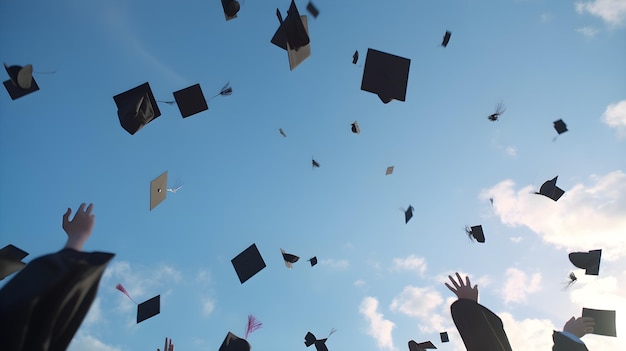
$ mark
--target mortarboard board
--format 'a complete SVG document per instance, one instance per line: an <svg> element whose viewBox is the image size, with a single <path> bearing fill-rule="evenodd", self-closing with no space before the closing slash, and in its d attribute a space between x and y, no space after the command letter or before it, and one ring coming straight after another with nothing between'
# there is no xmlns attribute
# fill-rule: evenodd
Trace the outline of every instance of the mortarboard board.
<svg viewBox="0 0 626 351"><path fill-rule="evenodd" d="M247 340L239 337L232 333L233 332L228 332L228 333L222 344L219 349L219 351L250 351L251 347Z"/></svg>
<svg viewBox="0 0 626 351"><path fill-rule="evenodd" d="M351 125L351 131L356 134L360 134L360 128L357 121L354 121Z"/></svg>
<svg viewBox="0 0 626 351"><path fill-rule="evenodd" d="M367 53L361 87L362 90L377 94L383 103L387 103L393 100L405 101L408 79L410 63L410 59L405 58L375 50L370 48Z"/></svg>
<svg viewBox="0 0 626 351"><path fill-rule="evenodd" d="M451 36L451 32L450 31L446 31L443 38L442 44L441 44L444 48L447 47L449 41Z"/></svg>
<svg viewBox="0 0 626 351"><path fill-rule="evenodd" d="M315 335L310 332L306 332L308 333L305 336L305 340L304 342L306 347L310 347L308 346L314 345L317 351L328 351L328 349L325 343L327 340L327 338L321 339L316 339Z"/></svg>
<svg viewBox="0 0 626 351"><path fill-rule="evenodd" d="M167 187L167 180L168 172L166 171L150 182L150 210L152 210L156 207L162 202L166 199Z"/></svg>
<svg viewBox="0 0 626 351"><path fill-rule="evenodd" d="M358 50L356 50L353 55L353 59L352 62L353 64L357 64L359 56Z"/></svg>
<svg viewBox="0 0 626 351"><path fill-rule="evenodd" d="M554 128L558 133L559 135L568 131L566 123L561 119L558 120L553 122L554 126Z"/></svg>
<svg viewBox="0 0 626 351"><path fill-rule="evenodd" d="M320 166L320 165L316 160L312 159L312 167L315 168L317 167L318 169Z"/></svg>
<svg viewBox="0 0 626 351"><path fill-rule="evenodd" d="M279 132L283 137L287 137L287 136L283 129L281 128L279 128Z"/></svg>
<svg viewBox="0 0 626 351"><path fill-rule="evenodd" d="M316 265L318 261L316 256L313 257L308 260L310 263L311 267L312 267Z"/></svg>
<svg viewBox="0 0 626 351"><path fill-rule="evenodd" d="M231 20L232 19L237 18L237 13L238 13L240 9L240 5L238 1L234 0L221 0L225 17L227 21Z"/></svg>
<svg viewBox="0 0 626 351"><path fill-rule="evenodd" d="M13 245L9 244L0 250L0 280L1 280L14 273L22 269L26 265L21 261L29 254Z"/></svg>
<svg viewBox="0 0 626 351"><path fill-rule="evenodd" d="M195 84L187 88L174 92L173 94L182 116L184 118L188 117L203 111L208 110L208 106L206 100L199 84Z"/></svg>
<svg viewBox="0 0 626 351"><path fill-rule="evenodd" d="M394 169L394 166L391 166L387 167L385 174L385 175L389 175L393 173Z"/></svg>
<svg viewBox="0 0 626 351"><path fill-rule="evenodd" d="M616 311L606 310L599 310L593 309L583 308L582 313L582 317L590 317L594 319L595 325L592 334L616 337Z"/></svg>
<svg viewBox="0 0 626 351"><path fill-rule="evenodd" d="M10 79L3 82L4 85L12 100L14 100L39 90L38 86L32 75L33 71L32 65L20 66L17 65L9 66L4 62L4 66L8 74Z"/></svg>
<svg viewBox="0 0 626 351"><path fill-rule="evenodd" d="M481 225L477 225L479 226L472 226L471 228L466 226L465 230L468 235L469 236L475 238L478 242L483 243L485 242L485 238L483 230Z"/></svg>
<svg viewBox="0 0 626 351"><path fill-rule="evenodd" d="M138 305L137 314L137 324L152 317L160 313L160 294L148 300L143 302Z"/></svg>
<svg viewBox="0 0 626 351"><path fill-rule="evenodd" d="M286 267L290 269L292 268L292 264L297 262L299 260L299 256L287 253L281 248L280 250L285 263Z"/></svg>
<svg viewBox="0 0 626 351"><path fill-rule="evenodd" d="M449 342L449 337L447 332L441 332L440 335L441 342L444 343Z"/></svg>
<svg viewBox="0 0 626 351"><path fill-rule="evenodd" d="M161 115L161 114L148 82L113 97L118 109L118 116L121 126L129 133L133 135L144 126Z"/></svg>
<svg viewBox="0 0 626 351"><path fill-rule="evenodd" d="M556 177L543 183L541 187L539 192L535 192L535 194L540 194L552 199L552 200L556 201L564 194L563 190L556 186L556 181L557 183L558 176L556 176Z"/></svg>
<svg viewBox="0 0 626 351"><path fill-rule="evenodd" d="M319 11L311 1L310 0L306 8L308 12L315 18L319 15Z"/></svg>
<svg viewBox="0 0 626 351"><path fill-rule="evenodd" d="M308 32L308 24L306 16L300 16L294 1L292 0L287 17L283 20L278 9L277 14L280 24L278 29L271 40L272 43L287 51L291 70L295 69L298 65L310 56L310 40Z"/></svg>
<svg viewBox="0 0 626 351"><path fill-rule="evenodd" d="M588 252L574 252L569 254L569 259L572 264L577 267L581 269L585 269L585 275L599 275L599 271L602 249L597 250L592 250Z"/></svg>
<svg viewBox="0 0 626 351"><path fill-rule="evenodd" d="M409 206L405 211L405 224L412 218L414 209L413 206L409 205Z"/></svg>
<svg viewBox="0 0 626 351"><path fill-rule="evenodd" d="M242 284L266 267L266 265L255 243L232 259L231 262Z"/></svg>
<svg viewBox="0 0 626 351"><path fill-rule="evenodd" d="M429 349L437 349L437 347L430 341L425 342L417 343L413 340L410 340L408 343L409 350L412 351L423 351Z"/></svg>

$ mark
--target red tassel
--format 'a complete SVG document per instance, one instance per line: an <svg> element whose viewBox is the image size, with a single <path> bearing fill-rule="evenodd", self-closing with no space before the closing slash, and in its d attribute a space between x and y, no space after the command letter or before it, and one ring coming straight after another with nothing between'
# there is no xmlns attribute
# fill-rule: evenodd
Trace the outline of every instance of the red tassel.
<svg viewBox="0 0 626 351"><path fill-rule="evenodd" d="M252 315L248 315L248 323L245 335L245 339L247 339L249 335L250 334L255 331L261 328L263 324Z"/></svg>
<svg viewBox="0 0 626 351"><path fill-rule="evenodd" d="M132 301L136 304L137 304L132 298L127 291L121 284L117 284L115 288L124 294Z"/></svg>

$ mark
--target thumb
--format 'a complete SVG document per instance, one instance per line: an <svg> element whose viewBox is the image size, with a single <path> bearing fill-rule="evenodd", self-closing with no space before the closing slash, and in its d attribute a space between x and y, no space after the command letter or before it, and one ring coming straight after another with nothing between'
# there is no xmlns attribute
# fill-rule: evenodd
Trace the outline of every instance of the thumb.
<svg viewBox="0 0 626 351"><path fill-rule="evenodd" d="M68 208L66 212L63 216L63 221L64 223L69 222L69 218L71 214L71 208Z"/></svg>

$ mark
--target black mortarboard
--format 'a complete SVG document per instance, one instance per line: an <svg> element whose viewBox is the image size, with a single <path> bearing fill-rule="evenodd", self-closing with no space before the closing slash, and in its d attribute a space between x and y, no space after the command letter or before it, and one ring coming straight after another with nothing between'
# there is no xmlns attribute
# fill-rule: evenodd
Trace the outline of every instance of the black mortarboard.
<svg viewBox="0 0 626 351"><path fill-rule="evenodd" d="M312 159L312 167L315 168L315 167L319 168L320 166L320 165L316 160Z"/></svg>
<svg viewBox="0 0 626 351"><path fill-rule="evenodd" d="M394 169L394 166L391 166L387 167L385 174L385 175L389 175L393 173Z"/></svg>
<svg viewBox="0 0 626 351"><path fill-rule="evenodd" d="M271 40L272 43L287 51L291 70L295 69L298 65L310 56L310 39L308 33L308 25L306 16L300 16L294 1L292 0L287 16L283 22L279 9L277 12L277 16L280 22L280 26Z"/></svg>
<svg viewBox="0 0 626 351"><path fill-rule="evenodd" d="M410 340L408 343L409 350L412 351L423 351L429 349L437 349L437 347L430 341L425 342L417 343L413 340Z"/></svg>
<svg viewBox="0 0 626 351"><path fill-rule="evenodd" d="M554 129L560 134L564 133L568 131L566 123L561 119L558 120L553 122L554 126Z"/></svg>
<svg viewBox="0 0 626 351"><path fill-rule="evenodd" d="M556 177L543 183L541 187L539 192L535 192L535 194L540 194L552 199L552 200L556 201L564 194L563 190L556 186L556 181L557 183L558 176L556 176Z"/></svg>
<svg viewBox="0 0 626 351"><path fill-rule="evenodd" d="M405 58L375 50L370 48L367 53L361 88L362 90L377 94L383 103L387 103L394 99L402 101L405 101L409 73L410 59Z"/></svg>
<svg viewBox="0 0 626 351"><path fill-rule="evenodd" d="M359 134L360 132L360 128L357 121L354 121L351 125L351 131L356 134Z"/></svg>
<svg viewBox="0 0 626 351"><path fill-rule="evenodd" d="M358 50L356 50L353 55L353 58L352 63L355 64L358 62L359 55Z"/></svg>
<svg viewBox="0 0 626 351"><path fill-rule="evenodd" d="M449 342L449 337L447 332L441 332L440 335L441 342L444 343Z"/></svg>
<svg viewBox="0 0 626 351"><path fill-rule="evenodd" d="M8 74L10 79L3 83L12 100L14 100L39 90L39 88L36 82L32 76L33 70L32 65L29 64L25 66L9 66L4 62L4 66Z"/></svg>
<svg viewBox="0 0 626 351"><path fill-rule="evenodd" d="M234 0L221 0L225 17L227 21L231 20L232 19L237 18L237 13L238 13L240 9L240 5L238 1Z"/></svg>
<svg viewBox="0 0 626 351"><path fill-rule="evenodd" d="M316 265L318 261L316 256L313 257L308 260L310 263L311 267L312 267Z"/></svg>
<svg viewBox="0 0 626 351"><path fill-rule="evenodd" d="M253 244L246 249L234 258L231 261L240 281L242 284L266 267L266 265L260 253L257 248L256 244Z"/></svg>
<svg viewBox="0 0 626 351"><path fill-rule="evenodd" d="M306 9L315 19L319 15L319 11L312 2L309 1L309 2Z"/></svg>
<svg viewBox="0 0 626 351"><path fill-rule="evenodd" d="M444 35L443 40L441 45L444 47L446 47L447 46L451 36L451 32L450 31L446 31Z"/></svg>
<svg viewBox="0 0 626 351"><path fill-rule="evenodd" d="M599 310L593 309L583 308L582 313L582 317L590 317L594 319L595 325L592 334L611 336L616 337L616 311L608 310Z"/></svg>
<svg viewBox="0 0 626 351"><path fill-rule="evenodd" d="M161 114L148 82L113 97L118 109L118 117L121 125L129 134L134 135L140 129L161 115Z"/></svg>
<svg viewBox="0 0 626 351"><path fill-rule="evenodd" d="M602 249L597 250L592 250L588 252L574 252L569 254L569 259L572 264L577 267L581 269L585 269L585 275L599 275L599 270L601 259Z"/></svg>
<svg viewBox="0 0 626 351"><path fill-rule="evenodd" d="M9 244L0 250L0 280L1 280L14 273L22 269L26 264L21 260L29 254L13 245Z"/></svg>
<svg viewBox="0 0 626 351"><path fill-rule="evenodd" d="M299 260L299 256L287 253L281 248L280 250L286 266L291 269L292 268L292 264L297 262Z"/></svg>
<svg viewBox="0 0 626 351"><path fill-rule="evenodd" d="M208 110L208 106L206 100L199 84L195 84L187 88L174 92L173 94L182 116L184 118L188 117L203 111Z"/></svg>
<svg viewBox="0 0 626 351"><path fill-rule="evenodd" d="M287 136L283 129L281 128L279 128L279 132L283 137L287 137Z"/></svg>
<svg viewBox="0 0 626 351"><path fill-rule="evenodd" d="M150 210L152 210L156 207L162 202L166 199L167 187L167 182L168 172L166 171L150 182Z"/></svg>
<svg viewBox="0 0 626 351"><path fill-rule="evenodd" d="M306 332L308 333L305 336L305 342L304 342L307 347L308 347L314 344L317 351L328 351L328 349L325 343L327 340L327 338L321 339L316 339L315 335L310 332Z"/></svg>
<svg viewBox="0 0 626 351"><path fill-rule="evenodd" d="M466 227L466 233L477 240L478 242L483 243L485 242L485 238L482 226L478 225L479 226Z"/></svg>
<svg viewBox="0 0 626 351"><path fill-rule="evenodd" d="M156 315L160 313L160 295L158 295L146 301L139 304L137 311L137 324Z"/></svg>
<svg viewBox="0 0 626 351"><path fill-rule="evenodd" d="M247 340L239 337L232 333L233 332L228 332L228 333L222 344L219 349L219 351L250 351L251 347Z"/></svg>
<svg viewBox="0 0 626 351"><path fill-rule="evenodd" d="M412 218L414 209L413 206L409 205L409 206L405 211L405 224Z"/></svg>

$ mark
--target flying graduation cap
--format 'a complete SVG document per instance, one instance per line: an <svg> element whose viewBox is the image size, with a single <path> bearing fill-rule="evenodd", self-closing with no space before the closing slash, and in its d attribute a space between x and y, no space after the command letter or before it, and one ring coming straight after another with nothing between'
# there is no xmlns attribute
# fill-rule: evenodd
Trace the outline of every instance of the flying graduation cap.
<svg viewBox="0 0 626 351"><path fill-rule="evenodd" d="M166 171L150 182L150 210L151 211L166 199L167 189L168 172Z"/></svg>
<svg viewBox="0 0 626 351"><path fill-rule="evenodd" d="M441 332L440 335L441 342L444 343L449 342L449 337L447 332Z"/></svg>
<svg viewBox="0 0 626 351"><path fill-rule="evenodd" d="M287 17L283 20L280 10L276 12L280 25L278 29L271 40L273 44L287 51L291 71L301 63L309 57L311 52L307 18L306 16L300 16L294 0L292 0L289 10L287 12Z"/></svg>
<svg viewBox="0 0 626 351"><path fill-rule="evenodd" d="M394 170L394 166L391 166L387 167L385 174L386 175L390 175L392 174Z"/></svg>
<svg viewBox="0 0 626 351"><path fill-rule="evenodd" d="M442 43L441 45L445 48L448 44L451 36L451 32L450 31L446 31L443 38Z"/></svg>
<svg viewBox="0 0 626 351"><path fill-rule="evenodd" d="M312 345L314 345L317 351L328 351L328 349L325 343L330 336L337 331L335 329L331 329L330 333L329 333L328 337L327 337L323 339L317 339L313 333L309 332L305 335L305 340L304 342L306 347L308 347Z"/></svg>
<svg viewBox="0 0 626 351"><path fill-rule="evenodd" d="M13 245L9 244L0 250L0 280L2 280L8 276L22 269L26 264L22 260L29 254L24 251Z"/></svg>
<svg viewBox="0 0 626 351"><path fill-rule="evenodd" d="M409 59L376 50L370 48L367 53L361 87L361 90L367 91L378 95L382 102L386 104L393 100L405 101L408 80L409 70L411 60Z"/></svg>
<svg viewBox="0 0 626 351"><path fill-rule="evenodd" d="M314 159L312 159L312 167L315 168L319 168L320 166L320 164Z"/></svg>
<svg viewBox="0 0 626 351"><path fill-rule="evenodd" d="M4 85L12 100L14 100L39 90L39 87L33 77L33 68L31 64L24 66L19 66L17 65L9 66L4 62L4 66L9 76L9 80L3 82Z"/></svg>
<svg viewBox="0 0 626 351"><path fill-rule="evenodd" d="M208 110L208 105L201 88L199 84L196 84L191 86L175 92L173 94L177 105L183 118L191 116L204 111Z"/></svg>
<svg viewBox="0 0 626 351"><path fill-rule="evenodd" d="M161 115L160 111L148 82L143 84L113 97L118 109L118 117L121 125L126 131L132 135L149 123Z"/></svg>
<svg viewBox="0 0 626 351"><path fill-rule="evenodd" d="M237 13L238 13L240 9L240 5L238 1L234 0L221 0L222 5L226 21L233 20L231 19L237 18Z"/></svg>
<svg viewBox="0 0 626 351"><path fill-rule="evenodd" d="M141 303L137 305L137 314L136 321L137 324L157 315L160 313L160 295L158 295ZM133 303L137 304L127 291L121 284L117 284L116 289L126 295Z"/></svg>
<svg viewBox="0 0 626 351"><path fill-rule="evenodd" d="M555 130L556 130L558 134L553 140L553 141L560 135L568 131L566 123L561 119L558 120L553 122L553 126Z"/></svg>
<svg viewBox="0 0 626 351"><path fill-rule="evenodd" d="M493 113L487 117L488 119L489 120L493 122L498 120L501 115L506 111L506 107L502 101L496 105L496 107L494 113Z"/></svg>
<svg viewBox="0 0 626 351"><path fill-rule="evenodd" d="M353 55L353 58L352 63L356 65L358 61L359 57L359 55L358 50L356 50Z"/></svg>
<svg viewBox="0 0 626 351"><path fill-rule="evenodd" d="M556 185L557 180L559 176L557 176L552 179L544 182L540 188L539 192L535 192L535 194L543 195L557 202L564 193L564 191Z"/></svg>
<svg viewBox="0 0 626 351"><path fill-rule="evenodd" d="M466 225L465 230L469 238L471 239L473 238L480 243L484 243L485 242L485 238L482 226L478 225L479 226L474 226L470 227Z"/></svg>
<svg viewBox="0 0 626 351"><path fill-rule="evenodd" d="M413 213L414 209L413 206L409 205L409 207L404 211L405 213L405 224L413 217Z"/></svg>
<svg viewBox="0 0 626 351"><path fill-rule="evenodd" d="M282 136L286 138L287 136L283 129L281 128L279 128L279 132Z"/></svg>
<svg viewBox="0 0 626 351"><path fill-rule="evenodd" d="M351 129L352 133L356 134L360 134L360 128L358 122L355 120L351 125Z"/></svg>
<svg viewBox="0 0 626 351"><path fill-rule="evenodd" d="M318 260L316 256L313 257L308 260L310 263L311 267L315 266L318 262Z"/></svg>
<svg viewBox="0 0 626 351"><path fill-rule="evenodd" d="M306 8L309 13L315 18L317 18L319 14L319 11L315 5L310 1L309 2Z"/></svg>
<svg viewBox="0 0 626 351"><path fill-rule="evenodd" d="M257 244L253 244L243 251L234 258L231 261L239 279L242 284L248 280L259 272L266 267L266 265L256 245Z"/></svg>
<svg viewBox="0 0 626 351"><path fill-rule="evenodd" d="M429 341L418 343L411 339L408 343L409 350L412 351L424 351L428 349L437 349L437 347L430 341Z"/></svg>
<svg viewBox="0 0 626 351"><path fill-rule="evenodd" d="M285 264L287 268L292 269L292 264L297 262L299 260L299 256L287 253L281 248L280 250Z"/></svg>
<svg viewBox="0 0 626 351"><path fill-rule="evenodd" d="M582 317L591 317L595 324L593 328L592 334L608 336L616 337L616 311L612 310L599 310L595 309L583 308L582 313Z"/></svg>
<svg viewBox="0 0 626 351"><path fill-rule="evenodd" d="M245 338L241 338L231 332L228 333L222 344L219 349L219 351L251 351L251 346L247 340L248 336L253 332L261 328L263 324L252 315L248 315L248 322L246 330Z"/></svg>
<svg viewBox="0 0 626 351"><path fill-rule="evenodd" d="M599 275L599 270L601 258L602 250L598 249L599 250L593 250L586 252L573 252L568 255L570 262L576 267L581 269L585 269L585 275Z"/></svg>

